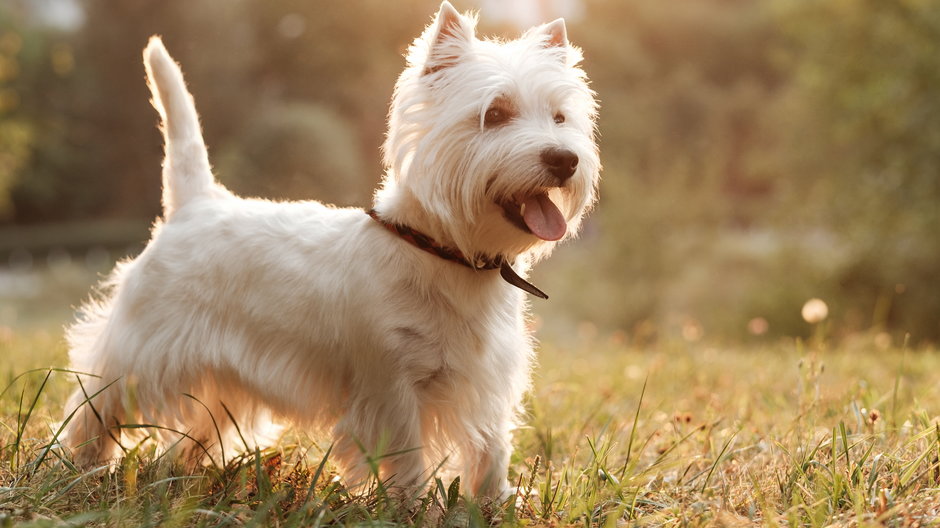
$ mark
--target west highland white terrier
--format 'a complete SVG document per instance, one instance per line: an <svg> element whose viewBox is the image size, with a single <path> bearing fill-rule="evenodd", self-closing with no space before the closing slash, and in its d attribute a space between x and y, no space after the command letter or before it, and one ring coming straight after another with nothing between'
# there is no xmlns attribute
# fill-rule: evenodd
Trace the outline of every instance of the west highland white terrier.
<svg viewBox="0 0 940 528"><path fill-rule="evenodd" d="M153 104L161 116L166 155L163 167L163 217L155 222L151 240L139 257L119 263L95 300L85 304L67 333L73 369L83 374L66 410L65 444L85 466L119 457L133 433L145 430L162 445L190 458L242 450L269 439L276 419L307 427L332 428L334 460L351 486L369 478L368 456L378 455L380 476L399 489L418 491L444 459L455 465L466 492L493 499L507 494L511 436L530 377L534 345L527 326L527 293L545 296L523 278L532 264L548 255L558 241L574 235L595 198L600 165L594 138L597 105L581 68L582 52L569 44L563 19L533 28L513 42L477 39L474 16L460 14L445 1L431 24L411 46L391 103L384 159L387 170L371 211L305 202L281 202L237 197L214 180L194 103L179 68L155 36L143 54Z"/></svg>

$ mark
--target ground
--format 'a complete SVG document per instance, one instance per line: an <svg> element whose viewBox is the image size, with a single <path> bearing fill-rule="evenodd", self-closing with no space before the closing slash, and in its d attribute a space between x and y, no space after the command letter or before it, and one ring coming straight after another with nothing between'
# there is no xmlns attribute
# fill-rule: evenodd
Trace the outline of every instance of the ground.
<svg viewBox="0 0 940 528"><path fill-rule="evenodd" d="M0 332L0 365L5 389L0 399L0 526L117 525L215 526L220 525L302 526L322 524L417 524L476 525L489 521L533 526L596 525L715 526L760 524L797 526L932 525L940 515L940 431L938 427L940 354L935 350L892 347L862 335L835 345L823 339L726 346L677 343L630 347L619 334L609 339L587 333L567 344L542 343L525 425L517 434L512 474L520 494L502 506L473 504L459 494L459 483L435 482L418 512L400 507L377 486L367 497L350 497L331 472L328 439L292 430L275 449L253 453L187 474L143 447L132 451L118 468L75 469L59 448L48 449L69 385L68 374L47 369L67 365L60 331L54 327Z"/></svg>

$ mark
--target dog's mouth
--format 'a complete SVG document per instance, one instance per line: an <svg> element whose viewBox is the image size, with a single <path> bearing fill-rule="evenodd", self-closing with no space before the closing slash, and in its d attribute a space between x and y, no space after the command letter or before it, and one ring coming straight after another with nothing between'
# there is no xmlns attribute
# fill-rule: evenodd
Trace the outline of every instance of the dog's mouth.
<svg viewBox="0 0 940 528"><path fill-rule="evenodd" d="M503 209L505 218L511 223L525 232L530 233L543 240L550 241L560 240L567 233L567 223L562 213L549 196L547 189L539 189L530 194L516 195L509 200L499 204Z"/></svg>

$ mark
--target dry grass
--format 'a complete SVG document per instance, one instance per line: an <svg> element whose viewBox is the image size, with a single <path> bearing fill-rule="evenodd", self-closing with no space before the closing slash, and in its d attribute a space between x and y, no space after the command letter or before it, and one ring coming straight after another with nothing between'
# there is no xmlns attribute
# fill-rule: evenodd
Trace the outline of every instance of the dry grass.
<svg viewBox="0 0 940 528"><path fill-rule="evenodd" d="M352 524L478 525L501 522L520 525L621 525L716 526L757 524L794 526L933 525L940 514L940 431L938 427L940 355L934 350L881 349L864 337L830 348L820 343L713 347L673 343L640 350L604 340L585 341L570 347L543 345L527 427L518 432L512 474L520 486L519 498L500 507L480 506L460 496L458 485L435 481L422 504L437 515L400 508L377 484L367 497L351 497L333 477L326 440L293 430L276 449L246 454L237 460L188 476L143 447L132 451L118 468L75 469L57 448L48 449L69 384L66 374L46 370L49 365L65 366L65 353L58 334L0 334L0 371L5 389L0 399L0 526L106 525L111 526L299 526Z"/></svg>

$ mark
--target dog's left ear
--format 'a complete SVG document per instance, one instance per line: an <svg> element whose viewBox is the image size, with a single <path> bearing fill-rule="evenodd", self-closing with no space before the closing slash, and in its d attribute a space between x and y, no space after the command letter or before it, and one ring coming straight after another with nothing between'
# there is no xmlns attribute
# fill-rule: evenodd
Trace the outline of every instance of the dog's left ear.
<svg viewBox="0 0 940 528"><path fill-rule="evenodd" d="M551 22L543 25L537 28L539 34L549 35L546 44L549 47L560 47L565 48L568 46L568 42L565 22L563 18L559 18Z"/></svg>

